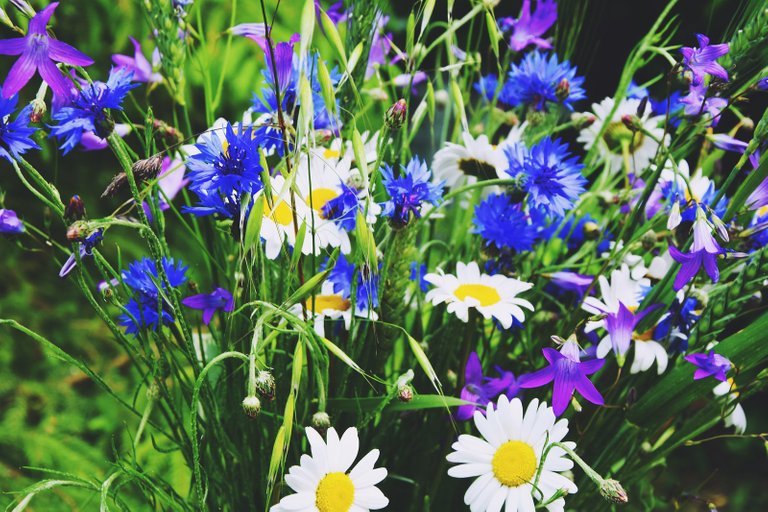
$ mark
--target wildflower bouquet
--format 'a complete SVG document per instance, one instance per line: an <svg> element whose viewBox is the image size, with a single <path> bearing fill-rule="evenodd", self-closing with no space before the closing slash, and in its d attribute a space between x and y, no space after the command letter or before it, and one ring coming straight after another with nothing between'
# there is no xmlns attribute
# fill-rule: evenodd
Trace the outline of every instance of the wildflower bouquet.
<svg viewBox="0 0 768 512"><path fill-rule="evenodd" d="M44 250L57 262L36 270L42 277L57 274L60 300L85 299L126 362L120 383L101 375L87 358L64 351L56 332L36 332L15 318L0 318L2 336L25 336L87 376L121 408L122 425L102 466L37 469L48 474L13 498L13 510L23 510L50 491L71 492L103 510L247 510L338 512L380 510L548 511L673 508L687 490L657 491L660 470L688 446L749 435L744 402L766 382L768 316L763 290L768 269L768 161L761 157L768 132L768 115L761 107L768 84L768 1L744 1L725 34L678 32L679 5L671 0L627 57L611 97L590 94L591 76L570 60L587 16L587 2L527 0L507 17L497 1L418 1L403 12L384 2L238 1L142 0L144 38L119 42L130 51L101 63L54 35L60 3L13 1L0 12L5 27L0 52L8 65L0 100L0 154L5 162L2 187L16 187L38 203L23 204L12 194L0 195L2 249ZM65 200L55 160L103 161L115 174L71 166L78 193ZM221 8L230 14L226 28L215 22Z"/></svg>

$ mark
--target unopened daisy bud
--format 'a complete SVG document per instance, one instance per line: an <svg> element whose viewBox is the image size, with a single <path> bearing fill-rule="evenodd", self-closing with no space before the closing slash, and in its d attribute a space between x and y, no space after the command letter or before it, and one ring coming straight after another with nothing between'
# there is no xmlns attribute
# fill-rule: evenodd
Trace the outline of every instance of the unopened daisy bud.
<svg viewBox="0 0 768 512"><path fill-rule="evenodd" d="M401 98L388 109L385 116L385 124L387 128L393 131L400 129L405 122L407 107L406 101Z"/></svg>
<svg viewBox="0 0 768 512"><path fill-rule="evenodd" d="M435 91L435 103L440 106L446 106L450 100L450 96L447 90L442 89L439 90Z"/></svg>
<svg viewBox="0 0 768 512"><path fill-rule="evenodd" d="M569 97L570 93L570 85L569 81L565 78L563 78L556 87L555 91L555 95L559 101L565 101Z"/></svg>
<svg viewBox="0 0 768 512"><path fill-rule="evenodd" d="M597 223L590 221L586 221L583 226L583 233L585 238L590 240L594 240L599 238L601 232L600 227Z"/></svg>
<svg viewBox="0 0 768 512"><path fill-rule="evenodd" d="M621 119L622 123L631 131L634 132L642 129L642 124L639 118L635 115L624 115Z"/></svg>
<svg viewBox="0 0 768 512"><path fill-rule="evenodd" d="M72 222L80 220L84 218L86 214L84 203L82 199L78 195L74 195L70 200L67 205L64 212L64 217L68 222Z"/></svg>
<svg viewBox="0 0 768 512"><path fill-rule="evenodd" d="M45 101L39 98L34 98L30 103L32 109L30 115L30 123L39 123L46 112L47 108Z"/></svg>
<svg viewBox="0 0 768 512"><path fill-rule="evenodd" d="M329 415L324 411L319 411L312 415L311 423L312 427L319 431L323 435L331 425L331 420Z"/></svg>
<svg viewBox="0 0 768 512"><path fill-rule="evenodd" d="M680 224L682 220L679 203L676 197L671 209L667 222L667 229L672 230L676 228Z"/></svg>
<svg viewBox="0 0 768 512"><path fill-rule="evenodd" d="M410 402L413 398L413 391L410 385L406 385L400 387L398 391L398 399L402 402Z"/></svg>
<svg viewBox="0 0 768 512"><path fill-rule="evenodd" d="M607 500L617 504L624 504L628 502L628 496L625 490L617 480L611 479L605 479L600 486L600 494Z"/></svg>
<svg viewBox="0 0 768 512"><path fill-rule="evenodd" d="M729 242L729 236L728 231L726 226L723 222L718 216L713 213L711 217L712 222L719 237L725 242Z"/></svg>
<svg viewBox="0 0 768 512"><path fill-rule="evenodd" d="M256 390L262 397L268 400L274 400L276 387L275 380L272 374L267 371L260 371L256 378Z"/></svg>
<svg viewBox="0 0 768 512"><path fill-rule="evenodd" d="M261 409L261 403L258 397L254 396L248 396L243 400L242 405L243 410L249 417L254 418L258 415Z"/></svg>
<svg viewBox="0 0 768 512"><path fill-rule="evenodd" d="M571 120L574 124L576 129L581 130L590 126L596 121L596 117L594 115L587 113L575 113L571 115Z"/></svg>

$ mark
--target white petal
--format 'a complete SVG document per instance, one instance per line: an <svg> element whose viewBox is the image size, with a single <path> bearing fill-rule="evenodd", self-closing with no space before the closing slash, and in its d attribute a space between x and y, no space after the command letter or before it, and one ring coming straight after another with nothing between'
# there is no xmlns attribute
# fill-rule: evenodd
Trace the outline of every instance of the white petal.
<svg viewBox="0 0 768 512"><path fill-rule="evenodd" d="M366 487L368 488L357 490L355 491L354 502L357 505L373 510L381 509L388 505L389 501L377 487Z"/></svg>
<svg viewBox="0 0 768 512"><path fill-rule="evenodd" d="M448 475L457 478L467 478L479 476L488 472L490 468L488 464L476 463L470 463L468 464L462 464L448 468Z"/></svg>

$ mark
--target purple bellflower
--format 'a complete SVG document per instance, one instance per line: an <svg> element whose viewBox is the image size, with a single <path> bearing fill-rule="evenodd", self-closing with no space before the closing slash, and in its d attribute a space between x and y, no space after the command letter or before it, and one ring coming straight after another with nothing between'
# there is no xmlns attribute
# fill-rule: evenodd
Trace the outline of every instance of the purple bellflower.
<svg viewBox="0 0 768 512"><path fill-rule="evenodd" d="M633 312L619 300L619 309L614 313L608 313L605 319L605 327L608 333L608 339L609 343L603 344L602 341L598 347L597 356L604 357L607 353L609 348L614 351L619 367L623 366L627 352L631 346L632 336L636 327L647 314L660 307L660 304L653 305L637 313Z"/></svg>
<svg viewBox="0 0 768 512"><path fill-rule="evenodd" d="M512 30L509 43L512 50L518 52L532 44L541 49L551 49L552 45L549 41L541 37L555 22L557 18L557 4L552 0L537 0L535 12L531 13L531 0L523 0L521 11L518 19L508 18L499 19L500 28L504 31Z"/></svg>
<svg viewBox="0 0 768 512"><path fill-rule="evenodd" d="M116 54L112 56L113 63L118 67L125 68L133 72L133 80L140 82L151 83L157 83L162 82L163 76L153 70L158 68L160 64L160 54L157 48L153 51L151 64L142 52L141 45L134 37L129 37L134 47L134 57L126 55Z"/></svg>
<svg viewBox="0 0 768 512"><path fill-rule="evenodd" d="M583 297L588 289L592 284L595 279L595 276L585 275L569 271L559 271L553 273L549 276L553 284L564 290L573 292L577 294L579 298Z"/></svg>
<svg viewBox="0 0 768 512"><path fill-rule="evenodd" d="M181 303L186 306L193 309L203 310L203 315L202 319L204 324L208 325L213 317L214 313L218 310L225 312L232 312L234 309L234 302L232 294L227 290L218 286L211 294L200 294L188 297L182 300Z"/></svg>
<svg viewBox="0 0 768 512"><path fill-rule="evenodd" d="M10 98L0 98L0 156L11 163L17 159L29 149L40 149L38 145L33 141L32 136L37 129L29 125L32 107L28 105L20 111L14 120L11 120L11 115L14 111L18 101L18 95L15 95Z"/></svg>
<svg viewBox="0 0 768 512"><path fill-rule="evenodd" d="M699 43L699 47L684 47L680 49L683 56L683 66L692 72L692 86L702 85L705 74L720 78L723 80L728 80L728 74L724 67L715 61L720 57L730 52L728 43L709 45L710 39L706 36L702 34L696 34Z"/></svg>
<svg viewBox="0 0 768 512"><path fill-rule="evenodd" d="M265 38L269 27L266 23L244 23L231 27L229 30L232 34L249 38L255 41Z"/></svg>
<svg viewBox="0 0 768 512"><path fill-rule="evenodd" d="M717 148L742 154L748 149L748 143L737 139L728 135L729 134L720 133L722 134L715 134L709 137L709 138ZM760 152L761 151L757 150L749 155L749 159L751 166L755 169L759 166Z"/></svg>
<svg viewBox="0 0 768 512"><path fill-rule="evenodd" d="M684 359L698 367L694 374L694 380L698 380L707 377L711 376L718 380L725 382L727 379L726 374L733 364L724 356L717 354L711 349L708 354L701 353L697 353L686 355Z"/></svg>
<svg viewBox="0 0 768 512"><path fill-rule="evenodd" d="M321 11L324 11L332 23L335 25L346 20L347 16L347 12L344 10L343 1L338 1L330 5L327 9L323 9L320 0L314 0L316 18L321 29L325 34L321 19Z"/></svg>
<svg viewBox="0 0 768 512"><path fill-rule="evenodd" d="M381 65L386 63L386 58L390 51L392 46L392 33L384 33L386 25L389 21L389 17L380 14L376 21L376 27L372 38L367 65L365 77L367 79L374 75L376 70L376 65Z"/></svg>
<svg viewBox="0 0 768 512"><path fill-rule="evenodd" d="M719 278L719 270L717 264L717 256L725 251L717 243L712 233L712 229L701 208L696 206L696 218L693 224L693 244L690 253L683 253L673 246L669 247L670 254L674 260L682 265L676 277L673 290L678 291L695 277L702 265L713 282L717 282Z"/></svg>
<svg viewBox="0 0 768 512"><path fill-rule="evenodd" d="M18 217L15 211L7 209L0 209L0 234L18 234L24 232L25 228L22 222Z"/></svg>
<svg viewBox="0 0 768 512"><path fill-rule="evenodd" d="M418 157L414 157L407 165L403 174L399 177L395 177L391 168L385 164L381 171L383 183L391 199L382 204L383 209L382 214L391 218L393 223L399 226L406 226L412 217L419 218L422 202L428 202L434 205L438 204L442 196L444 183L431 183L432 174L425 162L421 161Z"/></svg>
<svg viewBox="0 0 768 512"><path fill-rule="evenodd" d="M481 363L476 352L472 352L469 356L465 369L465 383L460 392L460 399L473 403L459 406L455 414L456 420L465 421L472 419L476 409L485 415L485 406L502 392L510 399L518 395L522 384L528 376L516 378L512 372L505 371L496 365L495 369L499 374L499 378L492 378L483 375Z"/></svg>
<svg viewBox="0 0 768 512"><path fill-rule="evenodd" d="M702 84L695 86L691 86L689 90L689 94L680 99L680 103L685 104L684 111L685 115L690 116L697 117L703 114L708 114L711 119L711 126L716 127L720 119L721 110L728 105L728 100L724 98L713 96L707 96L707 91L705 86Z"/></svg>
<svg viewBox="0 0 768 512"><path fill-rule="evenodd" d="M757 210L767 205L768 205L768 178L764 178L761 182L749 196L746 201L747 207L752 210Z"/></svg>
<svg viewBox="0 0 768 512"><path fill-rule="evenodd" d="M97 229L80 242L78 249L80 261L87 256L91 256L94 248L103 238L103 229ZM77 257L73 252L62 267L59 273L59 278L65 278L77 265Z"/></svg>
<svg viewBox="0 0 768 512"><path fill-rule="evenodd" d="M543 349L544 357L549 361L549 366L528 375L521 385L522 388L537 388L554 381L553 397L552 401L555 415L560 416L566 409L575 391L579 392L586 400L597 405L604 405L604 400L601 394L587 376L596 372L601 369L605 361L601 359L595 359L584 362L580 361L579 347L575 340L570 339L563 344L560 351L547 347Z"/></svg>
<svg viewBox="0 0 768 512"><path fill-rule="evenodd" d="M21 55L11 68L3 84L2 91L3 97L8 98L14 95L23 88L37 71L56 95L65 98L70 96L72 89L71 85L54 62L59 62L75 66L89 66L94 62L90 57L71 46L48 36L46 28L49 21L59 3L54 1L30 20L26 37L0 40L0 54L9 55Z"/></svg>

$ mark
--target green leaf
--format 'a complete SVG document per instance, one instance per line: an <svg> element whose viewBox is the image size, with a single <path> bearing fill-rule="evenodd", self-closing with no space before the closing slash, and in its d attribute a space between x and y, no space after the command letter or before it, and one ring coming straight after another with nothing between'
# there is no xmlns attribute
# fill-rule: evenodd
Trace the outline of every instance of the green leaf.
<svg viewBox="0 0 768 512"><path fill-rule="evenodd" d="M314 0L306 0L302 11L300 31L300 60L302 63L306 61L306 57L310 46L312 42L315 24L315 5Z"/></svg>
<svg viewBox="0 0 768 512"><path fill-rule="evenodd" d="M247 219L243 243L245 252L258 244L264 213L265 197L261 194L254 202L254 204Z"/></svg>
<svg viewBox="0 0 768 512"><path fill-rule="evenodd" d="M322 59L317 59L317 65L318 77L324 102L328 113L332 116L336 116L336 101L334 87L327 67Z"/></svg>
<svg viewBox="0 0 768 512"><path fill-rule="evenodd" d="M473 403L455 397L433 394L426 395L415 395L410 402L394 402L384 408L384 412L392 412L453 407L472 404ZM389 397L364 397L362 398L343 398L329 399L328 403L330 408L341 410L369 412L376 410L383 401L387 401Z"/></svg>

